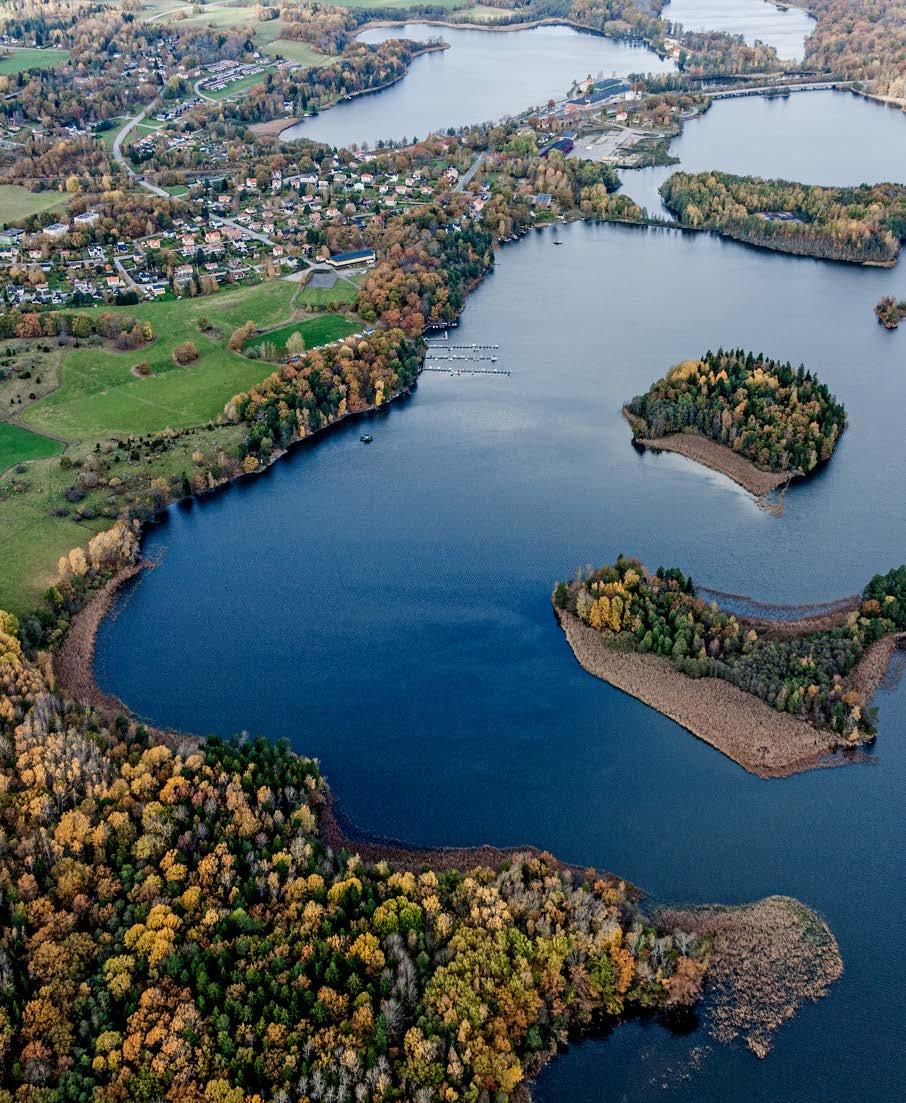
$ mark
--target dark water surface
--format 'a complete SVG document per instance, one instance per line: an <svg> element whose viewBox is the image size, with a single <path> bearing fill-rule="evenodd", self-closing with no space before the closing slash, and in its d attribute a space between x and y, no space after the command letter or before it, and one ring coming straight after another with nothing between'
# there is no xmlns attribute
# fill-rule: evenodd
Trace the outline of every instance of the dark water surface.
<svg viewBox="0 0 906 1103"><path fill-rule="evenodd" d="M757 40L776 48L781 59L801 59L804 51L804 41L815 27L815 20L800 8L792 7L783 10L767 0L670 0L661 13L665 19L682 24L686 31L718 31L742 35L747 43L754 44Z"/></svg>
<svg viewBox="0 0 906 1103"><path fill-rule="evenodd" d="M709 1047L704 1030L677 1038L652 1022L624 1025L608 1039L577 1045L542 1077L535 1096L546 1103L659 1100L837 1103L900 1099L906 1067L906 961L898 950L906 901L906 691L902 684L879 692L880 736L871 763L774 781L753 778L662 716L581 671L558 630L547 602L552 583L580 565L635 551L650 565L675 562L721 590L779 602L825 601L858 590L872 573L906 560L906 453L903 430L906 335L882 331L871 310L881 294L906 294L906 274L775 256L706 236L625 227L576 225L562 228L562 249L543 231L501 251L496 271L471 298L455 342L498 343L508 379L425 374L414 397L366 423L375 443L360 445L361 425L349 425L278 464L267 476L171 515L145 542L162 564L129 591L98 637L99 683L162 724L203 732L251 731L289 737L298 751L318 756L345 809L360 826L423 843L535 842L570 860L614 869L663 900L743 902L774 892L793 894L824 913L839 939L847 971L830 996L782 1029L770 1059L758 1061L741 1047ZM767 516L733 483L675 456L637 455L619 407L677 361L721 344L749 347L813 367L847 405L850 425L830 466L787 494L783 517ZM876 109L892 128L902 121Z"/></svg>
<svg viewBox="0 0 906 1103"><path fill-rule="evenodd" d="M447 51L427 54L415 60L405 78L382 92L347 101L289 129L283 136L288 139L303 137L339 146L366 142L373 146L381 139L423 138L435 130L494 120L565 96L573 81L588 76L672 71L674 66L646 48L580 32L564 26L545 26L512 32L468 30L412 23L362 32L360 40L371 43L402 37L422 41L440 37L451 46Z"/></svg>
<svg viewBox="0 0 906 1103"><path fill-rule="evenodd" d="M791 180L809 184L846 186L889 181L906 182L906 113L871 102L845 91L792 93L788 98L749 97L715 102L705 115L687 122L680 137L671 143L670 154L679 158L680 164L621 172L623 190L651 213L671 216L661 203L657 188L675 171L699 172L713 170Z"/></svg>

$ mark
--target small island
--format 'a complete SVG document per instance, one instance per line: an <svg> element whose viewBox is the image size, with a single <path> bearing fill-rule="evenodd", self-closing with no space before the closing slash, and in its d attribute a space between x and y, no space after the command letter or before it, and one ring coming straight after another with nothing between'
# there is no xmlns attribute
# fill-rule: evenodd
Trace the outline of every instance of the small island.
<svg viewBox="0 0 906 1103"><path fill-rule="evenodd" d="M823 187L782 180L715 172L676 172L659 188L664 202L683 227L714 230L723 235L759 247L791 254L873 266L893 267L899 255L901 230L906 206L906 186L888 183L850 187Z"/></svg>
<svg viewBox="0 0 906 1103"><path fill-rule="evenodd" d="M845 408L811 372L743 350L707 351L701 359L684 361L623 408L633 430L633 443L644 448L676 452L725 474L758 498L796 478L804 477L830 458L846 425Z"/></svg>
<svg viewBox="0 0 906 1103"><path fill-rule="evenodd" d="M895 648L906 643L906 565L874 577L860 596L827 612L793 620L756 619L733 615L698 595L691 578L675 567L649 574L638 560L620 556L616 562L556 586L552 597L556 615L578 660L586 670L654 707L750 771L761 776L783 776L828 763L830 752L870 743L876 736L876 711L868 705Z"/></svg>
<svg viewBox="0 0 906 1103"><path fill-rule="evenodd" d="M898 328L900 322L906 315L906 301L898 301L894 296L884 296L875 307L875 313L879 323L887 329L892 330Z"/></svg>

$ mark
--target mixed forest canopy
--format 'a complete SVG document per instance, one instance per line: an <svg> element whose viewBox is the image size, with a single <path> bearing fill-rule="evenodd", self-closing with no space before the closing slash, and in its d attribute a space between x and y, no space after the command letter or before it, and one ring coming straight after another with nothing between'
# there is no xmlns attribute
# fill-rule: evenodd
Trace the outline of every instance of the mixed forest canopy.
<svg viewBox="0 0 906 1103"><path fill-rule="evenodd" d="M172 1103L272 1103L292 1099L359 1101L505 1099L577 1029L614 1021L628 1011L683 1012L697 1002L708 963L709 940L658 928L638 910L632 891L610 877L565 869L546 854L501 855L497 867L399 869L329 848L321 833L328 796L316 764L264 739L242 744L212 740L177 751L123 718L113 723L52 693L46 657L35 663L24 654L15 617L0 612L0 824L5 842L0 862L0 1096L3 1103L69 1103L80 1100L166 1100ZM107 566L104 546L60 587L62 602Z"/></svg>
<svg viewBox="0 0 906 1103"><path fill-rule="evenodd" d="M625 409L638 439L656 439L676 432L697 432L733 449L765 471L803 475L830 458L847 423L844 407L810 371L742 350L719 350L715 353L709 351L699 360L689 360L678 365L643 394L632 399Z"/></svg>
<svg viewBox="0 0 906 1103"><path fill-rule="evenodd" d="M712 229L743 242L783 252L865 264L890 266L897 261L901 239L906 233L906 186L887 183L854 187L825 187L718 172L676 172L659 189L664 202L684 226Z"/></svg>
<svg viewBox="0 0 906 1103"><path fill-rule="evenodd" d="M675 567L649 574L638 560L621 556L615 562L554 588L554 606L573 614L599 632L610 646L668 658L678 670L692 678L720 677L771 706L856 742L872 735L876 717L862 694L846 680L870 645L885 636L906 630L906 565L874 577L865 588L859 607L842 617L839 625L824 630L797 634L776 633L752 625L698 596L691 578Z"/></svg>

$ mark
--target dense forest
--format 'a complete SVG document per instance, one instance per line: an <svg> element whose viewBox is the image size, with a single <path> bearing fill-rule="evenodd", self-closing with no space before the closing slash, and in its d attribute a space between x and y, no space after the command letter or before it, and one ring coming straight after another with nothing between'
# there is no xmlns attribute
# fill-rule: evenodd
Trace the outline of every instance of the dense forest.
<svg viewBox="0 0 906 1103"><path fill-rule="evenodd" d="M392 328L377 331L363 338L352 338L340 344L309 351L297 360L291 360L250 391L237 395L227 404L226 417L228 421L240 421L248 425L247 456L248 470L255 470L259 459L266 460L274 449L304 438L345 415L377 407L411 385L418 376L423 350L400 329Z"/></svg>
<svg viewBox="0 0 906 1103"><path fill-rule="evenodd" d="M846 425L845 409L811 372L743 350L719 350L715 353L709 351L700 359L680 363L642 395L636 396L626 407L637 438L659 438L671 433L695 431L733 449L766 471L805 474L830 457Z"/></svg>
<svg viewBox="0 0 906 1103"><path fill-rule="evenodd" d="M590 871L578 874L535 852L500 856L495 868L393 867L329 848L322 835L327 793L315 762L292 754L285 744L210 741L174 750L124 718L113 723L54 694L46 656L36 663L23 654L15 618L0 612L0 830L0 1099L3 1103L141 1100L180 1103L236 1103L298 1099L356 1101L507 1099L577 1029L613 1022L624 1013L647 1009L679 1014L698 1001L710 945L679 930L656 930L621 883ZM96 573L103 577L114 545L102 534L59 587L61 603Z"/></svg>
<svg viewBox="0 0 906 1103"><path fill-rule="evenodd" d="M637 560L620 556L615 564L602 567L569 583L558 583L553 602L599 631L615 646L668 658L681 672L693 678L715 677L724 679L777 709L856 741L874 731L874 712L861 694L845 681L870 644L889 634L906 630L906 565L874 577L865 588L859 608L844 616L838 626L799 635L770 632L753 626L697 596L692 580L675 567L649 575Z"/></svg>
<svg viewBox="0 0 906 1103"><path fill-rule="evenodd" d="M659 189L666 205L684 226L713 229L732 238L777 251L864 264L893 265L898 257L901 239L906 233L906 186L889 183L835 188L715 172L690 173L676 172Z"/></svg>
<svg viewBox="0 0 906 1103"><path fill-rule="evenodd" d="M803 5L817 20L817 25L805 41L804 60L807 65L853 79L864 81L873 92L897 98L906 97L906 38L902 31L906 18L906 2L902 0L809 0Z"/></svg>

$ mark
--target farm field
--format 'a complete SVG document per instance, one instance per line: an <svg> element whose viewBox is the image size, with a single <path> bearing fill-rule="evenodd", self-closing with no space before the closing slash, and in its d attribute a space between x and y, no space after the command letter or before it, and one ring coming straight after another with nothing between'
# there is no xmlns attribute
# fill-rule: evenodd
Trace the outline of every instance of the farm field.
<svg viewBox="0 0 906 1103"><path fill-rule="evenodd" d="M62 442L37 434L6 421L0 421L0 472L15 464L23 463L59 454L63 449Z"/></svg>
<svg viewBox="0 0 906 1103"><path fill-rule="evenodd" d="M306 42L288 39L278 38L268 41L265 47L266 52L274 56L279 56L311 67L323 65L331 61L331 58L316 51Z"/></svg>
<svg viewBox="0 0 906 1103"><path fill-rule="evenodd" d="M312 348L333 342L356 332L361 328L359 324L339 315L328 314L302 322L294 322L255 336L246 343L245 348L261 347L265 345L272 345L278 354L282 354L286 348L287 342L293 333L299 332L304 339L306 348Z"/></svg>
<svg viewBox="0 0 906 1103"><path fill-rule="evenodd" d="M222 292L217 296L112 308L113 312L151 323L156 338L144 348L126 352L97 348L72 349L62 363L60 387L26 411L22 421L39 431L44 430L69 439L100 438L114 434L144 434L201 424L217 417L232 395L256 383L267 374L261 363L230 351L226 346L232 330L250 319L260 326L277 326L292 314L296 286L284 281L273 281L255 286ZM310 347L334 339L352 325L343 318L328 316L292 326L302 330ZM199 357L185 366L179 366L172 355L176 346L191 340ZM132 369L140 363L147 363L151 374L139 377ZM205 318L211 327L204 331L198 325Z"/></svg>
<svg viewBox="0 0 906 1103"><path fill-rule="evenodd" d="M64 206L68 197L63 192L51 191L33 192L19 185L13 184L0 185L0 223L7 225L17 224L33 214Z"/></svg>
<svg viewBox="0 0 906 1103"><path fill-rule="evenodd" d="M64 49L48 48L17 48L3 47L7 52L7 56L0 58L0 75L13 75L31 69L49 69L65 61L69 56L69 51Z"/></svg>

